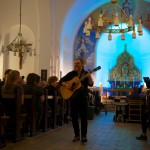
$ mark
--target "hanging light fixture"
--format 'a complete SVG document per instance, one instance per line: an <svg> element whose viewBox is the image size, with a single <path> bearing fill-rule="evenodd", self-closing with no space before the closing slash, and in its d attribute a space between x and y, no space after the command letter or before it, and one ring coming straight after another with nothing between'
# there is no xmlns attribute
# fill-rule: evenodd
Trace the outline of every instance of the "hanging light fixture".
<svg viewBox="0 0 150 150"><path fill-rule="evenodd" d="M86 20L85 23L83 31L83 34L84 32L86 36L90 36L90 31L93 30L96 32L95 36L97 39L100 38L100 33L108 33L108 40L111 40L112 38L112 34L122 34L121 37L122 40L125 40L125 33L132 31L132 38L136 38L135 24L132 19L132 15L127 14L122 8L119 4L118 1L119 0L111 0L111 2L107 4L105 10L99 14L99 18L93 18L89 17L87 22ZM138 30L139 35L142 35L143 33L142 28L142 24L141 20L139 20L139 24L138 28L137 32Z"/></svg>
<svg viewBox="0 0 150 150"><path fill-rule="evenodd" d="M20 60L19 61L19 69L22 69L22 61L25 53L29 53L29 54L31 57L33 53L35 57L36 53L36 50L34 49L32 49L32 45L31 43L27 43L25 39L23 37L21 30L21 18L22 20L21 16L22 0L20 0L20 19L19 32L17 36L15 38L6 48L3 46L2 45L1 52L3 54L9 54L9 50L10 51L14 52L14 56L16 56L17 52Z"/></svg>

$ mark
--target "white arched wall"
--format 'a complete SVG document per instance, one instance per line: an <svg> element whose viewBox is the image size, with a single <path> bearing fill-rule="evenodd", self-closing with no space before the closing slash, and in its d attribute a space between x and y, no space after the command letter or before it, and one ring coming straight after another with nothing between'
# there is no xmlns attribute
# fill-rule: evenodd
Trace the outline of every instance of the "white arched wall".
<svg viewBox="0 0 150 150"><path fill-rule="evenodd" d="M20 7L19 9L20 4L20 0L8 1L10 0L1 0L0 3L2 7L0 7L1 16L0 17L2 21L1 22L1 42L4 46L5 47L11 42L13 41L18 34L19 32L19 21L20 13L19 15ZM27 0L26 1L22 0L22 12L21 14L22 18L21 22L22 21L21 31L25 40L28 42L26 43L32 43L32 48L37 48L37 43L35 43L35 42L37 38L37 23L36 6L36 0L31 1ZM8 68L19 70L21 74L26 76L29 72L35 72L36 69L35 64L38 64L36 63L35 62L36 58L34 57L25 56L23 60L23 69L20 70L19 67L19 60L18 56L15 57L11 51L9 54L10 55L1 55L0 58L2 61L3 59L2 64L3 68L1 68L1 79L3 76L3 72ZM34 21L32 23L32 21L34 17Z"/></svg>
<svg viewBox="0 0 150 150"><path fill-rule="evenodd" d="M46 69L48 72L48 76L55 75L59 77L60 73L60 35L62 27L63 22L68 10L74 1L75 0L69 0L71 1L65 0L62 1L58 0L26 0L22 0L23 3L22 8L22 25L24 25L30 29L32 31L35 38L35 46L37 53L36 57L34 59L34 67L32 71L33 72L40 74L41 69ZM12 0L14 1L6 0L1 0L0 3L0 40L4 45L4 38L5 36L13 26L16 26L19 22L19 0ZM0 56L1 67L0 72L0 77L1 79L5 70L5 69L10 68L9 67L5 58L3 60L3 56ZM23 67L23 69L18 71L23 72L24 69L25 74L23 73L25 76L29 73L28 70L30 69L25 69L25 67ZM28 68L32 68L32 66L28 65L25 62L24 66L26 66L26 64ZM17 36L16 34L13 36Z"/></svg>
<svg viewBox="0 0 150 150"><path fill-rule="evenodd" d="M100 6L110 1L108 0L99 1L97 0L86 0L86 2L82 0L76 0L71 7L66 16L63 24L61 33L60 50L60 70L62 71L62 75L64 75L70 71L71 69L72 71L73 63L73 52L74 40L77 33L79 29L79 28L87 16L94 10Z"/></svg>
<svg viewBox="0 0 150 150"><path fill-rule="evenodd" d="M33 72L40 74L42 68L43 69L47 69L49 75L50 65L50 55L53 51L51 48L52 35L51 34L52 27L51 22L51 1L49 0L22 0L22 23L23 27L22 28L23 36L26 40L28 43L32 43L33 44L33 48L36 48L37 55L32 57L26 57L26 58L23 64L23 69L19 70L18 65L18 60L14 57L7 59L7 56L0 55L0 60L1 66L0 73L0 78L4 77L3 76L3 73L7 68L16 69L20 71L22 76L23 75L27 76L28 73ZM1 0L0 3L0 39L1 43L5 46L14 39L12 38L18 35L19 29L19 27L17 31L17 27L19 23L19 1L21 0L12 0L14 1L6 0ZM8 38L7 35L11 35L11 38Z"/></svg>

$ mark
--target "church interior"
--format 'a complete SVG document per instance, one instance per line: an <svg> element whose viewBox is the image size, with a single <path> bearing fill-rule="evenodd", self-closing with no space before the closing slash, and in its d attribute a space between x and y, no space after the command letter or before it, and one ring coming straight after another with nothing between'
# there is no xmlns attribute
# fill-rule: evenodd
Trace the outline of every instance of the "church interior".
<svg viewBox="0 0 150 150"><path fill-rule="evenodd" d="M42 85L47 84L49 77L56 76L58 81L74 68L74 59L82 59L84 63L84 69L91 73L94 82L93 86L89 88L88 100L89 100L88 136L88 142L83 144L72 143L71 140L73 136L72 123L70 116L70 101L60 98L61 103L54 103L54 112L47 110L48 104L48 100L53 98L48 95L44 104L44 112L43 123L37 126L37 117L33 106L30 110L32 116L30 130L30 134L24 134L22 130L24 129L24 120L26 120L28 114L22 114L20 109L16 107L21 107L18 101L19 97L15 98L15 112L20 114L14 116L17 121L15 128L15 137L11 137L7 135L7 129L9 121L11 117L9 115L1 114L2 110L1 104L3 100L0 103L0 149L5 150L31 149L44 150L56 150L61 149L68 150L72 149L99 150L145 150L149 149L150 143L150 131L147 132L148 141L140 141L135 139L141 132L142 108L143 102L129 103L128 95L133 92L133 88L136 88L139 95L145 94L150 89L150 43L150 0L85 0L31 0L0 0L0 81L3 81L6 69L18 70L25 83L29 73L35 73L40 76ZM26 102L29 98L33 103L35 98L33 93L32 97L27 94L24 98ZM59 101L58 94L53 100ZM134 104L134 108L129 107ZM53 118L49 119L51 115Z"/></svg>

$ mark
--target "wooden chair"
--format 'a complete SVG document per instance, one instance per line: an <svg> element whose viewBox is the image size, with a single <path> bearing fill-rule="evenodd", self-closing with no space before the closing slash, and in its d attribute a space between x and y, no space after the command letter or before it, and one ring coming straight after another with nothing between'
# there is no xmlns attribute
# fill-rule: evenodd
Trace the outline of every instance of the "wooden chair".
<svg viewBox="0 0 150 150"><path fill-rule="evenodd" d="M70 119L69 117L70 115L70 100L64 100L62 96L60 95L56 95L55 98L55 115L56 113L55 118L56 118L55 122L56 126L62 126L64 124L68 124Z"/></svg>
<svg viewBox="0 0 150 150"><path fill-rule="evenodd" d="M50 105L51 110L50 111L51 114L50 115L49 122L51 123L49 123L51 128L55 128L59 126L61 126L65 123L68 123L68 119L67 117L69 113L69 107L67 101L64 101L62 97L58 95L52 96L53 95L48 95L47 98L47 103L51 104Z"/></svg>
<svg viewBox="0 0 150 150"><path fill-rule="evenodd" d="M57 93L59 93L58 91L52 95L48 95L48 91L46 89L45 95L44 108L43 123L43 131L47 131L47 130L55 128L59 126L63 125L63 123L67 123L68 121L69 108L71 108L68 106L70 106L68 102L63 100L63 98Z"/></svg>
<svg viewBox="0 0 150 150"><path fill-rule="evenodd" d="M25 117L26 119L27 114L21 112L21 97L20 99L21 95L21 88L19 87L17 87L16 92L16 94L6 95L1 100L1 101L4 106L5 111L5 115L11 117L8 120L7 126L6 129L6 134L7 138L13 139L12 140L13 142L17 142L24 139L25 138L24 127Z"/></svg>
<svg viewBox="0 0 150 150"><path fill-rule="evenodd" d="M139 122L140 124L141 120L141 116L142 110L143 101L141 100L128 100L129 104L128 119L127 121L130 122Z"/></svg>

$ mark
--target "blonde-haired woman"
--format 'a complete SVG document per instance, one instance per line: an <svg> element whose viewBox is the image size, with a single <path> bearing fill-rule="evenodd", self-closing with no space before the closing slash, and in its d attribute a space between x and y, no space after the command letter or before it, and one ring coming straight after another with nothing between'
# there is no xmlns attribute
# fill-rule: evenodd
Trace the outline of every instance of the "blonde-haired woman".
<svg viewBox="0 0 150 150"><path fill-rule="evenodd" d="M24 91L22 86L20 86L20 80L21 82L20 73L20 72L16 70L13 70L9 72L5 81L4 85L2 87L2 92L1 90L2 94L2 97L4 97L9 94L15 94L16 90L16 89L19 85L21 90L21 104L25 103L24 102Z"/></svg>

